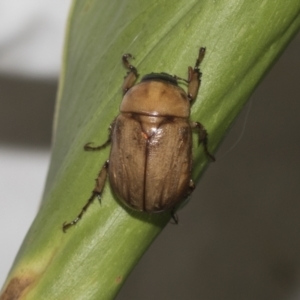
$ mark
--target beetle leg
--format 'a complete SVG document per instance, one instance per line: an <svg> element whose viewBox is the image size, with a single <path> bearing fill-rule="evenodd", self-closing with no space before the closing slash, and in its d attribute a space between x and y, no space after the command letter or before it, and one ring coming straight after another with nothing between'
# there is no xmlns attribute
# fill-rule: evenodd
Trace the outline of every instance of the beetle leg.
<svg viewBox="0 0 300 300"><path fill-rule="evenodd" d="M191 124L192 128L197 130L198 136L198 144L199 146L202 142L204 148L205 154L213 161L215 161L215 157L208 151L207 142L208 144L208 136L207 132L202 124L198 122L191 122Z"/></svg>
<svg viewBox="0 0 300 300"><path fill-rule="evenodd" d="M189 190L188 195L189 195L194 191L195 187L195 185L192 179L190 179L189 188Z"/></svg>
<svg viewBox="0 0 300 300"><path fill-rule="evenodd" d="M122 60L124 65L129 71L125 77L124 80L122 87L123 93L124 94L134 85L136 80L138 76L137 70L134 66L129 63L128 59L134 57L130 54L125 54L122 56Z"/></svg>
<svg viewBox="0 0 300 300"><path fill-rule="evenodd" d="M116 121L112 122L112 123L109 128L109 135L108 139L104 144L97 146L91 146L92 142L90 142L84 145L84 150L87 151L97 151L102 149L109 145L111 142L111 136L112 132L115 122Z"/></svg>
<svg viewBox="0 0 300 300"><path fill-rule="evenodd" d="M174 223L172 222L170 223L178 225L179 221L178 215L176 214L175 210L172 210L171 213L171 217L174 222Z"/></svg>
<svg viewBox="0 0 300 300"><path fill-rule="evenodd" d="M101 195L104 187L107 175L107 171L109 166L109 160L107 160L104 164L100 171L96 180L96 184L94 189L93 189L91 197L89 198L87 202L83 207L81 211L77 217L72 221L68 223L66 222L63 223L62 230L65 232L70 227L76 224L81 219L83 215L96 197L100 200Z"/></svg>
<svg viewBox="0 0 300 300"><path fill-rule="evenodd" d="M202 73L200 71L199 66L204 57L206 48L201 47L199 50L198 58L197 59L194 68L190 67L188 67L188 97L191 103L196 98L199 88L200 88L201 80Z"/></svg>
<svg viewBox="0 0 300 300"><path fill-rule="evenodd" d="M104 144L97 146L89 146L93 143L91 142L90 142L84 145L84 150L87 151L97 151L102 149L106 147L106 146L110 144L111 140L110 137Z"/></svg>
<svg viewBox="0 0 300 300"><path fill-rule="evenodd" d="M179 223L179 218L177 212L176 214L176 209L172 209L171 212L171 217L173 221L169 222L176 225ZM192 179L190 179L189 185L189 189L186 195L187 198L194 190L195 188L195 185Z"/></svg>

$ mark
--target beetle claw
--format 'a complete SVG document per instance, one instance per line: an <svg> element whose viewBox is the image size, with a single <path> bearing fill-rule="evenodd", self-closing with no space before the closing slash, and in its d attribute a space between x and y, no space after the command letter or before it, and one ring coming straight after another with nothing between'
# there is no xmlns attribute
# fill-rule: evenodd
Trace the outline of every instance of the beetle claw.
<svg viewBox="0 0 300 300"><path fill-rule="evenodd" d="M90 142L88 144L87 142L84 146L84 150L89 151L87 150L91 150L90 144L91 145L94 143Z"/></svg>
<svg viewBox="0 0 300 300"><path fill-rule="evenodd" d="M171 213L171 217L174 222L175 223L171 222L171 223L177 225L179 224L179 220L178 216L175 211L172 210Z"/></svg>

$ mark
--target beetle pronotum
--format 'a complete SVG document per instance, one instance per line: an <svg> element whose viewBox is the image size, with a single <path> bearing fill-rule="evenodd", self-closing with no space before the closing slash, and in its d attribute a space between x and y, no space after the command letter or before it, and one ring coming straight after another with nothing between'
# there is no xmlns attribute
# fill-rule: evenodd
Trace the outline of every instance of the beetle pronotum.
<svg viewBox="0 0 300 300"><path fill-rule="evenodd" d="M63 231L76 224L96 197L100 198L108 175L112 190L119 199L132 209L153 213L169 210L173 219L177 222L174 213L175 208L194 190L195 186L191 178L192 164L192 129L196 130L198 134L198 144L202 143L207 156L214 160L214 156L207 149L207 132L201 123L189 121L191 103L195 100L200 86L201 76L199 66L204 57L205 48L200 48L194 68L188 66L188 80L164 73L151 73L143 77L140 83L135 85L138 76L136 68L128 62L132 54L125 54L122 58L124 66L129 70L122 86L124 96L120 106L120 113L110 126L110 132L108 140L104 144L95 147L88 143L83 147L87 151L93 151L102 149L111 143L110 157L104 164L98 175L92 194L78 216L71 222L63 224ZM188 85L187 93L178 85L178 81L185 81Z"/></svg>

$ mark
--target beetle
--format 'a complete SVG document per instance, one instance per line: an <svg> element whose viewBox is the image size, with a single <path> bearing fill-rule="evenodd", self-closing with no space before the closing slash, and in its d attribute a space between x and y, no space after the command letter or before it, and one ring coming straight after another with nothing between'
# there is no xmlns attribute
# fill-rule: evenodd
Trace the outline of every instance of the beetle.
<svg viewBox="0 0 300 300"><path fill-rule="evenodd" d="M207 147L208 133L200 122L190 122L190 106L197 96L201 81L201 74L199 66L204 57L206 49L201 46L194 68L188 67L188 80L165 73L151 73L144 76L139 83L135 84L138 77L137 69L128 61L133 57L130 53L122 56L123 64L128 70L122 86L123 98L120 107L120 113L110 126L110 132L108 140L100 146L92 146L92 143L88 143L83 147L87 151L94 151L102 149L111 143L110 157L104 164L98 175L95 186L89 199L77 217L71 222L63 224L63 232L77 223L96 197L100 199L108 174L110 184L115 195L120 200L132 209L152 213L161 212L169 210L176 224L175 210L182 201L194 190L195 186L191 178L192 164L192 129L198 130L198 144L202 143L206 154L211 160L215 160L214 156L209 152ZM188 90L186 93L178 84L179 80L188 83Z"/></svg>

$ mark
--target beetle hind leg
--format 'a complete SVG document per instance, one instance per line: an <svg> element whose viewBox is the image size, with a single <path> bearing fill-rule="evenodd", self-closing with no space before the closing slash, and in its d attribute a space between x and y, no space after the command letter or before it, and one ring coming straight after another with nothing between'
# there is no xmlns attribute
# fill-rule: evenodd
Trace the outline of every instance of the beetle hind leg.
<svg viewBox="0 0 300 300"><path fill-rule="evenodd" d="M175 225L178 225L179 223L179 218L177 213L176 212L176 211L178 207L178 206L174 208L173 208L170 213L171 215L171 219L173 219L169 222ZM194 191L195 187L195 185L192 179L190 179L189 184L188 190L185 197L186 198Z"/></svg>
<svg viewBox="0 0 300 300"><path fill-rule="evenodd" d="M191 124L192 128L197 130L198 136L198 145L202 144L206 155L213 161L215 161L215 157L209 152L208 147L208 134L206 130L202 124L198 122L192 122Z"/></svg>
<svg viewBox="0 0 300 300"><path fill-rule="evenodd" d="M173 221L174 222L171 221L172 224L178 225L179 223L179 218L176 212L174 211L176 210L172 210L171 213L171 217Z"/></svg>
<svg viewBox="0 0 300 300"><path fill-rule="evenodd" d="M124 65L129 71L125 77L124 80L122 87L123 93L124 94L134 85L136 80L138 76L137 69L132 65L130 63L128 59L134 57L130 54L125 54L122 56L122 60Z"/></svg>
<svg viewBox="0 0 300 300"><path fill-rule="evenodd" d="M104 164L100 171L96 180L96 184L91 196L90 197L87 202L83 207L81 211L76 218L72 221L68 223L66 222L63 223L62 228L63 232L66 232L67 229L76 224L77 224L92 203L96 197L100 200L101 195L104 187L107 175L107 171L109 166L109 161L107 160Z"/></svg>

